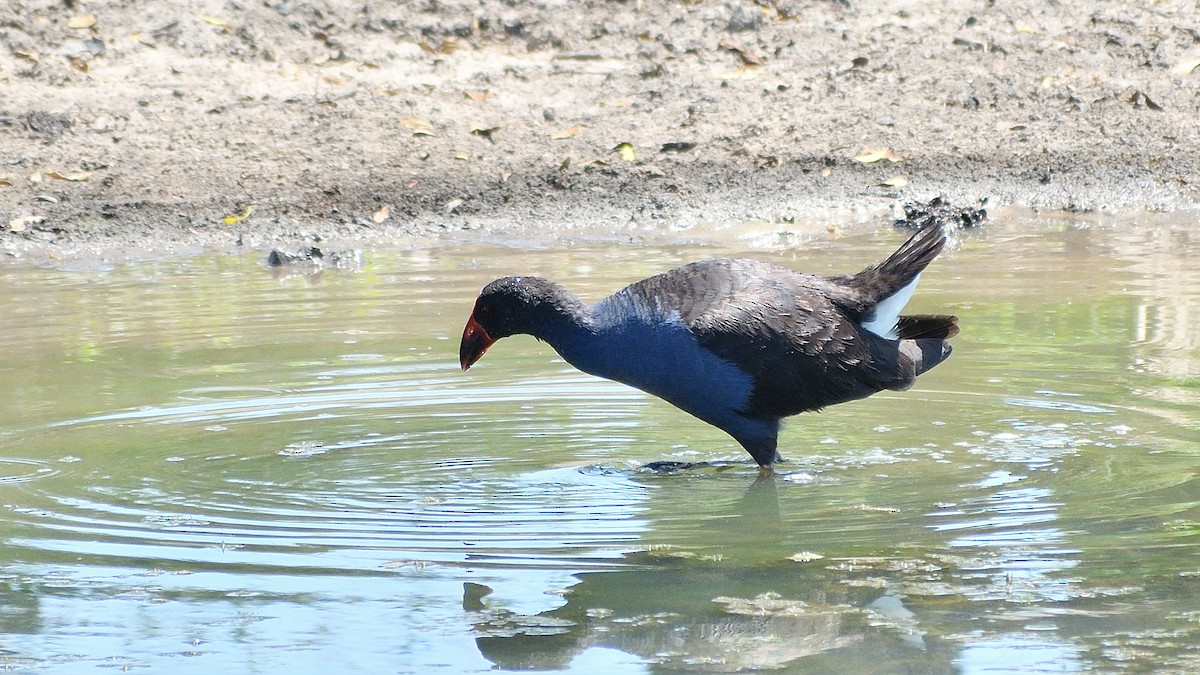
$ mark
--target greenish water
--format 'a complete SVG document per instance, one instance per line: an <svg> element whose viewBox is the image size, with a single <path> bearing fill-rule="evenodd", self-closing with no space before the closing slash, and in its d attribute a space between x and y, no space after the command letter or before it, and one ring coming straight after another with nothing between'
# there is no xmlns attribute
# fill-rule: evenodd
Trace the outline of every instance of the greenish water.
<svg viewBox="0 0 1200 675"><path fill-rule="evenodd" d="M765 227L641 237L638 242L498 242L368 254L361 270L279 275L263 267L258 253L121 265L106 271L64 272L11 263L0 266L0 506L0 665L21 671L74 673L113 668L162 672L480 672L529 669L612 672L781 670L785 672L1191 672L1200 669L1200 255L1196 229L1178 217L1037 219L1013 214L964 235L924 276L911 310L957 312L963 329L953 357L906 393L890 393L793 419L781 438L782 474L763 481L745 454L720 433L635 390L581 375L531 338L505 339L466 375L457 368L457 341L478 287L504 273L538 273L596 299L637 278L701 257L744 253L823 274L853 271L888 254L905 235L889 228L810 229L783 236ZM722 468L654 476L637 467L661 459L719 461Z"/></svg>

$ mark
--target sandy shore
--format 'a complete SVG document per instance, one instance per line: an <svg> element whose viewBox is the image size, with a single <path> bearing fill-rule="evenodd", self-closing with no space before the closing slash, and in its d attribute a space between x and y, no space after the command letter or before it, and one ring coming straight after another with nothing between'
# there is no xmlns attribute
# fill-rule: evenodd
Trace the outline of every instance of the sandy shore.
<svg viewBox="0 0 1200 675"><path fill-rule="evenodd" d="M943 196L956 202L1068 210L1172 210L1193 208L1200 197L1200 14L1187 2L1146 3L1148 8L1081 2L834 1L697 3L455 0L369 4L347 1L234 3L217 0L74 2L19 0L0 10L0 247L11 256L71 257L338 240L369 247L475 232L609 232L730 220L800 221L884 219L895 201Z"/></svg>

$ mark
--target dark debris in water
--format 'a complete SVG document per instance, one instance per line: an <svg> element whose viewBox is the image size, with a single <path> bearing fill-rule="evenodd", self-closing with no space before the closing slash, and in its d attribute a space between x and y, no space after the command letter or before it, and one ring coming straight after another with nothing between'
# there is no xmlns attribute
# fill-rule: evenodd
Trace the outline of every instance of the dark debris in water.
<svg viewBox="0 0 1200 675"><path fill-rule="evenodd" d="M332 267L336 269L352 269L361 264L361 256L359 251L353 250L324 250L314 244L291 249L274 248L269 252L266 261L267 267L276 268L300 265L308 265L321 269L328 267Z"/></svg>
<svg viewBox="0 0 1200 675"><path fill-rule="evenodd" d="M925 203L905 203L897 207L895 215L895 226L919 231L928 227L938 226L948 229L967 229L981 226L987 217L987 198L980 200L978 206L960 207L950 204L940 197L936 197Z"/></svg>
<svg viewBox="0 0 1200 675"><path fill-rule="evenodd" d="M639 468L643 471L655 473L667 474L690 470L698 468L706 468L712 465L708 462L663 461L655 461L646 464Z"/></svg>
<svg viewBox="0 0 1200 675"><path fill-rule="evenodd" d="M637 468L638 473L648 473L658 475L671 475L681 473L692 473L696 474L719 473L732 470L743 470L749 468L746 462L714 462L702 461L698 462L662 460L650 462Z"/></svg>
<svg viewBox="0 0 1200 675"><path fill-rule="evenodd" d="M269 252L267 259L267 265L270 267L279 267L301 263L318 262L324 258L324 254L321 249L315 246L308 246L293 250L273 249Z"/></svg>

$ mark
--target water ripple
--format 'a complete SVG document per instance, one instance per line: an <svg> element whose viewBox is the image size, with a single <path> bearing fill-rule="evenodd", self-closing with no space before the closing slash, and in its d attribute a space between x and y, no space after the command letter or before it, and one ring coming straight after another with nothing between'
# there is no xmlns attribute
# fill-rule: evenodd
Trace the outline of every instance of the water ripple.
<svg viewBox="0 0 1200 675"><path fill-rule="evenodd" d="M138 422L173 424L188 424L255 420L318 413L445 407L451 410L493 403L523 403L543 401L634 402L644 400L644 395L631 389L576 375L558 377L494 386L476 386L464 388L460 378L426 378L409 380L402 382L341 384L308 388L300 391L282 392L273 390L217 388L185 391L180 398L199 402L139 408L99 414L55 423L52 428L96 424ZM265 395L247 397L239 395L251 392Z"/></svg>
<svg viewBox="0 0 1200 675"><path fill-rule="evenodd" d="M595 475L567 469L529 474L511 479L454 480L413 497L398 497L377 486L340 485L337 494L293 492L284 487L259 484L238 486L259 493L257 501L230 489L193 502L190 495L155 489L132 490L93 488L86 497L41 493L46 503L38 508L14 508L11 518L34 528L41 535L9 538L8 545L91 556L277 566L353 570L377 569L398 559L427 563L586 568L611 565L638 540L644 525L638 517L644 490L619 474Z"/></svg>
<svg viewBox="0 0 1200 675"><path fill-rule="evenodd" d="M514 385L462 388L462 377L442 377L442 366L408 369L413 378L401 381L333 381L299 389L221 386L185 389L169 404L86 415L5 437L7 447L45 438L80 448L78 457L60 466L14 458L0 459L0 482L18 483L65 473L60 481L38 481L9 513L20 534L6 538L8 546L102 559L112 557L169 563L351 571L395 570L416 564L588 569L609 567L635 545L645 527L639 515L646 490L624 473L537 468L545 454L531 450L526 471L510 458L502 460L477 442L482 424L516 438L539 438L538 444L578 442L578 422L537 421L544 434L531 434L529 406L549 400L611 401L619 419L621 406L642 404L643 395L572 373L530 379ZM102 439L118 434L124 439L127 465L105 463ZM587 422L592 429L624 424L618 419ZM480 408L499 405L506 414L482 414Z"/></svg>
<svg viewBox="0 0 1200 675"><path fill-rule="evenodd" d="M40 460L14 457L0 457L0 485L26 483L37 479L50 477L58 473L57 469L48 462Z"/></svg>

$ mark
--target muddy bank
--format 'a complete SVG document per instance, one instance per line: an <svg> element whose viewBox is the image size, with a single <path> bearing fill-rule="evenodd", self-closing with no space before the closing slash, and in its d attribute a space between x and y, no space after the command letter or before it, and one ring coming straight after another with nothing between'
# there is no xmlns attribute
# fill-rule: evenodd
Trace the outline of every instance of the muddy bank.
<svg viewBox="0 0 1200 675"><path fill-rule="evenodd" d="M739 3L433 1L382 5L340 1L236 3L206 0L166 3L133 0L93 3L19 0L0 11L0 245L11 255L77 256L338 239L371 246L480 231L607 232L752 219L783 223L836 218L842 222L885 217L896 199L924 200L940 194L956 202L1069 210L1184 209L1199 198L1200 16L1185 2L1136 9L1083 2L1041 3L830 1Z"/></svg>

